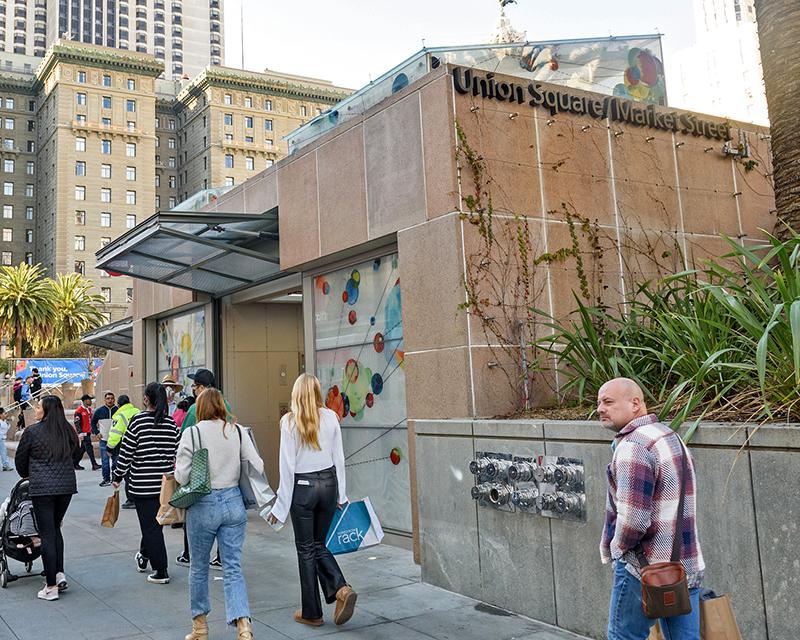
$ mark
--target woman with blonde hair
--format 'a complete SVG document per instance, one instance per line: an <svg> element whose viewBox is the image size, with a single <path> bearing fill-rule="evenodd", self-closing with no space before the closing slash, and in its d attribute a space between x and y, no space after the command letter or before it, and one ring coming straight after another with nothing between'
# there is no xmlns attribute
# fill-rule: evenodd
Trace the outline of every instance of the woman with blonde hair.
<svg viewBox="0 0 800 640"><path fill-rule="evenodd" d="M336 603L334 621L338 626L351 619L358 595L347 583L335 559L325 545L325 539L336 510L348 502L345 491L345 472L341 430L337 414L323 406L319 379L307 373L298 377L293 386L291 398L291 412L281 418L280 469L280 484L275 505L269 517L271 523L282 522L291 514L300 573L302 608L294 613L295 622L319 627L324 623L318 583L328 604Z"/></svg>
<svg viewBox="0 0 800 640"><path fill-rule="evenodd" d="M207 388L198 398L196 412L198 423L183 431L178 449L175 478L180 485L188 484L191 474L192 454L196 449L207 448L211 485L211 493L202 497L187 510L186 522L191 560L189 573L192 631L185 640L208 640L207 616L210 611L208 580L209 565L207 559L217 538L224 576L223 583L227 623L238 627L238 640L253 640L247 589L240 562L245 536L247 516L239 485L241 460L249 461L257 471L263 472L263 464L248 433L244 433L230 418L221 393L216 388Z"/></svg>

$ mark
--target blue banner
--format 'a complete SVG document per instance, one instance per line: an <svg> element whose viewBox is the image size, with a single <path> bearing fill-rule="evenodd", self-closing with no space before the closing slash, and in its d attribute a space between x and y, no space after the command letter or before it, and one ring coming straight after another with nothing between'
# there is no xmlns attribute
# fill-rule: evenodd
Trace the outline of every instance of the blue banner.
<svg viewBox="0 0 800 640"><path fill-rule="evenodd" d="M32 368L37 368L45 386L57 384L67 381L78 384L85 379L95 379L103 364L103 359L97 357L92 361L85 358L73 358L71 359L20 359L16 361L15 375L25 379L32 374Z"/></svg>

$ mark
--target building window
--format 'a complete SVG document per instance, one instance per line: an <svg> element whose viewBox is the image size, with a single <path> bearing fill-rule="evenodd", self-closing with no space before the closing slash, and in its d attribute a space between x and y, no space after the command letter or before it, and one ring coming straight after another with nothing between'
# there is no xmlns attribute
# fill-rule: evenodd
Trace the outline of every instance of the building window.
<svg viewBox="0 0 800 640"><path fill-rule="evenodd" d="M176 166L176 159L173 155L168 158L168 167L171 168L175 168Z"/></svg>
<svg viewBox="0 0 800 640"><path fill-rule="evenodd" d="M232 103L232 98L231 94L224 94L224 104L227 105L231 105Z"/></svg>
<svg viewBox="0 0 800 640"><path fill-rule="evenodd" d="M5 242L11 242L13 239L13 232L11 228L3 228L2 231L2 240Z"/></svg>
<svg viewBox="0 0 800 640"><path fill-rule="evenodd" d="M132 91L136 89L136 84L134 79L128 79L127 82L127 86L128 90Z"/></svg>
<svg viewBox="0 0 800 640"><path fill-rule="evenodd" d="M4 182L3 187L3 192L5 196L13 196L14 190L14 183L12 182Z"/></svg>
<svg viewBox="0 0 800 640"><path fill-rule="evenodd" d="M175 120L171 118L168 121L168 127L170 130L174 130L175 128Z"/></svg>
<svg viewBox="0 0 800 640"><path fill-rule="evenodd" d="M134 214L126 214L126 228L131 229L135 227L136 225L136 215Z"/></svg>
<svg viewBox="0 0 800 640"><path fill-rule="evenodd" d="M77 78L78 83L85 84L86 82L86 72L84 71L78 71Z"/></svg>
<svg viewBox="0 0 800 640"><path fill-rule="evenodd" d="M234 186L235 181L233 177L229 176L228 175L225 179L225 185L226 187L230 186Z"/></svg>
<svg viewBox="0 0 800 640"><path fill-rule="evenodd" d="M128 287L130 288L126 288L126 302L130 304L133 300L133 288Z"/></svg>
<svg viewBox="0 0 800 640"><path fill-rule="evenodd" d="M111 288L109 287L101 287L101 294L103 298L103 299L106 303L110 303L111 301Z"/></svg>
<svg viewBox="0 0 800 640"><path fill-rule="evenodd" d="M271 139L265 139L265 146L270 148L274 146L274 141Z"/></svg>
<svg viewBox="0 0 800 640"><path fill-rule="evenodd" d="M3 141L3 149L13 151L14 149L14 139L10 138L5 138Z"/></svg>
<svg viewBox="0 0 800 640"><path fill-rule="evenodd" d="M111 189L109 188L101 188L101 199L100 197L101 202L106 203L110 203L111 201Z"/></svg>
<svg viewBox="0 0 800 640"><path fill-rule="evenodd" d="M111 76L106 74L107 75L103 75L102 81L102 85L105 87L111 87L112 85L112 80Z"/></svg>
<svg viewBox="0 0 800 640"><path fill-rule="evenodd" d="M171 149L175 149L176 147L176 139L174 138L169 138L168 141L168 148Z"/></svg>
<svg viewBox="0 0 800 640"><path fill-rule="evenodd" d="M34 195L34 185L32 184L26 184L25 191L25 196L28 197L33 197Z"/></svg>
<svg viewBox="0 0 800 640"><path fill-rule="evenodd" d="M75 210L75 222L76 226L85 226L86 220L86 212L81 210Z"/></svg>
<svg viewBox="0 0 800 640"><path fill-rule="evenodd" d="M84 106L86 105L87 95L87 94L82 92L78 92L76 95L76 99L77 105Z"/></svg>
<svg viewBox="0 0 800 640"><path fill-rule="evenodd" d="M27 150L30 154L35 152L35 142L33 141L27 141Z"/></svg>
<svg viewBox="0 0 800 640"><path fill-rule="evenodd" d="M135 131L136 127L136 123L133 121L127 121L127 129L132 132Z"/></svg>
<svg viewBox="0 0 800 640"><path fill-rule="evenodd" d="M245 97L244 100L244 106L247 108L252 108L252 97Z"/></svg>
<svg viewBox="0 0 800 640"><path fill-rule="evenodd" d="M233 140L233 134L227 133L225 135L225 141L228 142L232 142Z"/></svg>
<svg viewBox="0 0 800 640"><path fill-rule="evenodd" d="M3 218L6 219L12 219L13 217L13 205L3 205Z"/></svg>
<svg viewBox="0 0 800 640"><path fill-rule="evenodd" d="M107 212L100 212L100 226L108 228L111 227L111 213Z"/></svg>
<svg viewBox="0 0 800 640"><path fill-rule="evenodd" d="M14 128L14 118L5 118L5 125L4 125L6 130L13 130Z"/></svg>
<svg viewBox="0 0 800 640"><path fill-rule="evenodd" d="M228 168L233 168L234 166L234 156L231 154L226 154L225 157L225 167Z"/></svg>
<svg viewBox="0 0 800 640"><path fill-rule="evenodd" d="M75 200L83 201L85 198L86 191L85 186L75 186Z"/></svg>
<svg viewBox="0 0 800 640"><path fill-rule="evenodd" d="M160 187L161 182L160 178L160 174L156 174L155 177L155 187L158 188Z"/></svg>
<svg viewBox="0 0 800 640"><path fill-rule="evenodd" d="M245 128L253 128L253 117L251 116L245 116L244 120L245 122Z"/></svg>
<svg viewBox="0 0 800 640"><path fill-rule="evenodd" d="M269 119L265 119L264 122L264 127L265 131L272 131L273 129L273 120Z"/></svg>
<svg viewBox="0 0 800 640"><path fill-rule="evenodd" d="M105 109L111 109L112 107L112 100L110 96L103 96L102 99L102 108Z"/></svg>
<svg viewBox="0 0 800 640"><path fill-rule="evenodd" d="M169 187L174 189L175 187L176 189L176 176L172 175L168 177Z"/></svg>
<svg viewBox="0 0 800 640"><path fill-rule="evenodd" d="M35 110L35 102L36 101L32 100L28 102L28 109L30 112L34 112Z"/></svg>
<svg viewBox="0 0 800 640"><path fill-rule="evenodd" d="M85 152L86 148L86 137L75 137L75 150L81 152Z"/></svg>
<svg viewBox="0 0 800 640"><path fill-rule="evenodd" d="M85 275L85 262L76 260L74 263L74 269L75 273L78 273L82 275Z"/></svg>
<svg viewBox="0 0 800 640"><path fill-rule="evenodd" d="M264 99L264 110L267 111L272 111L273 109L273 105L272 100L268 99Z"/></svg>
<svg viewBox="0 0 800 640"><path fill-rule="evenodd" d="M27 161L26 164L26 174L29 175L33 175L35 172L35 165L34 161Z"/></svg>
<svg viewBox="0 0 800 640"><path fill-rule="evenodd" d="M12 264L12 253L8 251L3 251L1 255L1 259L3 267L4 266L11 266Z"/></svg>
<svg viewBox="0 0 800 640"><path fill-rule="evenodd" d="M84 114L76 114L76 122L81 125L87 124L86 123L86 115Z"/></svg>
<svg viewBox="0 0 800 640"><path fill-rule="evenodd" d="M301 105L300 108L300 112L302 117L306 117L307 115L307 107L303 105Z"/></svg>
<svg viewBox="0 0 800 640"><path fill-rule="evenodd" d="M28 251L25 255L25 262L29 265L33 265L33 253L29 252Z"/></svg>
<svg viewBox="0 0 800 640"><path fill-rule="evenodd" d="M6 98L5 101L5 109L9 110L13 110L14 108L14 98Z"/></svg>
<svg viewBox="0 0 800 640"><path fill-rule="evenodd" d="M132 99L128 99L127 101L126 99L126 111L132 113L136 111L136 101Z"/></svg>
<svg viewBox="0 0 800 640"><path fill-rule="evenodd" d="M34 218L34 208L31 206L27 206L26 209L26 220L33 220Z"/></svg>
<svg viewBox="0 0 800 640"><path fill-rule="evenodd" d="M101 140L101 153L105 155L110 155L111 153L111 140Z"/></svg>
<svg viewBox="0 0 800 640"><path fill-rule="evenodd" d="M232 126L233 124L233 115L229 113L225 113L224 116L224 125L228 126Z"/></svg>
<svg viewBox="0 0 800 640"><path fill-rule="evenodd" d="M155 119L155 124L156 128L160 128L160 119L161 118L157 117Z"/></svg>
<svg viewBox="0 0 800 640"><path fill-rule="evenodd" d="M254 141L254 137L252 136L245 136L245 142L248 143L252 144Z"/></svg>
<svg viewBox="0 0 800 640"><path fill-rule="evenodd" d="M83 161L76 161L75 168L75 176L86 176L86 163Z"/></svg>
<svg viewBox="0 0 800 640"><path fill-rule="evenodd" d="M110 179L112 175L112 166L109 164L101 164L101 170L100 174L102 178Z"/></svg>
<svg viewBox="0 0 800 640"><path fill-rule="evenodd" d="M25 236L26 234L26 243L31 244L33 243L33 230L31 229L26 229Z"/></svg>
<svg viewBox="0 0 800 640"><path fill-rule="evenodd" d="M126 204L133 205L137 204L136 203L136 191L133 191L129 190L127 191L126 192Z"/></svg>
<svg viewBox="0 0 800 640"><path fill-rule="evenodd" d="M135 181L136 179L136 167L129 166L127 167L126 168L126 179L129 181Z"/></svg>
<svg viewBox="0 0 800 640"><path fill-rule="evenodd" d="M159 195L156 195L155 198L155 208L156 210L160 210L161 204L161 200Z"/></svg>
<svg viewBox="0 0 800 640"><path fill-rule="evenodd" d="M267 159L265 165L268 168L273 166L274 164L274 160L272 159Z"/></svg>
<svg viewBox="0 0 800 640"><path fill-rule="evenodd" d="M102 248L108 245L111 241L111 237L101 237L100 240L100 248Z"/></svg>
<svg viewBox="0 0 800 640"><path fill-rule="evenodd" d="M74 249L77 251L85 251L85 236L81 235L75 235L74 238Z"/></svg>
<svg viewBox="0 0 800 640"><path fill-rule="evenodd" d="M4 159L4 172L7 173L13 173L14 171L14 162L16 162L12 159Z"/></svg>
<svg viewBox="0 0 800 640"><path fill-rule="evenodd" d="M129 157L136 157L136 143L126 143L126 156Z"/></svg>
<svg viewBox="0 0 800 640"><path fill-rule="evenodd" d="M158 148L160 147L160 137L158 136L156 136L155 141L155 147Z"/></svg>
<svg viewBox="0 0 800 640"><path fill-rule="evenodd" d="M245 158L246 164L246 169L251 171L254 170L254 158L252 157L247 157Z"/></svg>

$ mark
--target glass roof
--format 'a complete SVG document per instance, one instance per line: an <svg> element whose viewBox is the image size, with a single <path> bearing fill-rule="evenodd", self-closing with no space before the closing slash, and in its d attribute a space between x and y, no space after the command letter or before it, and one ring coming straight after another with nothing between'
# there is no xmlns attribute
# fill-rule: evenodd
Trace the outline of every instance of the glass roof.
<svg viewBox="0 0 800 640"><path fill-rule="evenodd" d="M209 294L216 297L268 280L279 275L278 216L276 210L261 215L225 214L210 212L164 212L156 214L97 252L97 267L113 274L121 274Z"/></svg>
<svg viewBox="0 0 800 640"><path fill-rule="evenodd" d="M88 344L99 347L129 354L132 354L133 337L132 318L128 317L123 319L103 326L86 333L81 336L81 343Z"/></svg>

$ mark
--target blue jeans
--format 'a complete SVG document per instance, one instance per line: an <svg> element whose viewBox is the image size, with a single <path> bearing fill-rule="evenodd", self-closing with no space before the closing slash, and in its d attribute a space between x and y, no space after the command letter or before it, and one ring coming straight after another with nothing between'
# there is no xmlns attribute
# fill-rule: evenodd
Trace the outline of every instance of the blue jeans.
<svg viewBox="0 0 800 640"><path fill-rule="evenodd" d="M239 487L224 489L214 490L199 500L187 510L187 529L191 561L189 573L191 614L193 618L210 612L208 581L209 566L208 560L216 537L223 568L227 624L235 624L237 619L250 617L247 589L240 562L244 542L247 519L246 512Z"/></svg>
<svg viewBox="0 0 800 640"><path fill-rule="evenodd" d="M13 466L7 452L6 445L6 438L2 438L0 441L0 460L3 468L9 468Z"/></svg>
<svg viewBox="0 0 800 640"><path fill-rule="evenodd" d="M640 581L626 569L626 564L617 560L614 564L614 580L610 604L608 631L608 640L646 640L655 621L646 617L643 611ZM687 615L661 619L660 624L665 640L700 640L699 601L699 588L689 589L692 611Z"/></svg>
<svg viewBox="0 0 800 640"><path fill-rule="evenodd" d="M109 456L107 450L107 443L104 439L99 442L99 448L101 460L102 472L102 477L104 481L110 481L112 468L116 466L116 461L119 453L115 453L113 456Z"/></svg>

